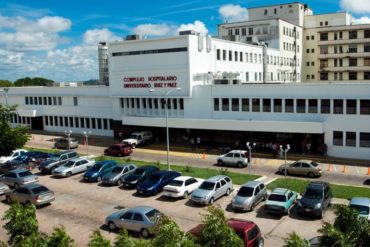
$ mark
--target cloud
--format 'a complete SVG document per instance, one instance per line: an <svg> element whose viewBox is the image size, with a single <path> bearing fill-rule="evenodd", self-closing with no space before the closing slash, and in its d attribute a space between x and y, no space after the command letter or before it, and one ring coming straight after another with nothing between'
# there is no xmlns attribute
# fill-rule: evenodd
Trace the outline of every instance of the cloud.
<svg viewBox="0 0 370 247"><path fill-rule="evenodd" d="M206 34L208 33L208 29L206 27L204 23L198 20L197 19L194 23L184 24L180 25L180 26L177 31L192 30L196 31L202 34Z"/></svg>
<svg viewBox="0 0 370 247"><path fill-rule="evenodd" d="M357 19L355 18L353 19L353 23L356 24L370 24L370 18L368 17L361 17Z"/></svg>
<svg viewBox="0 0 370 247"><path fill-rule="evenodd" d="M7 4L4 9L0 9L0 14L2 13L6 13L7 15L14 16L20 16L33 18L37 18L48 15L50 15L53 13L49 9L33 8L27 6L16 4Z"/></svg>
<svg viewBox="0 0 370 247"><path fill-rule="evenodd" d="M108 29L104 28L105 29L96 29L88 30L84 33L83 38L84 43L88 45L92 45L97 46L98 43L104 41L110 41L117 40L120 38L114 34L110 31Z"/></svg>
<svg viewBox="0 0 370 247"><path fill-rule="evenodd" d="M67 30L69 30L72 24L72 22L68 19L66 19L62 17L52 17L48 16L40 19L37 22L38 27L42 30L46 32L53 32L51 33L57 32L61 32Z"/></svg>
<svg viewBox="0 0 370 247"><path fill-rule="evenodd" d="M222 19L229 22L233 22L244 21L248 20L248 11L247 9L240 6L241 5L228 4L220 7L218 11Z"/></svg>
<svg viewBox="0 0 370 247"><path fill-rule="evenodd" d="M356 14L366 13L370 13L370 1L368 0L340 0L340 4L341 8L349 12Z"/></svg>
<svg viewBox="0 0 370 247"><path fill-rule="evenodd" d="M141 24L135 27L132 31L133 33L138 34L144 36L164 36L173 35L175 31L178 28L174 25L172 25L165 23L157 24L153 24L147 23L149 24Z"/></svg>

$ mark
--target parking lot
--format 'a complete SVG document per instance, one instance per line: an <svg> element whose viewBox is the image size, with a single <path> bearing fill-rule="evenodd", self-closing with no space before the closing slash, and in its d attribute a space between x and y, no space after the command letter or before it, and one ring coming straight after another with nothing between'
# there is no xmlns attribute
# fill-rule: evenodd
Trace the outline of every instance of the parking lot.
<svg viewBox="0 0 370 247"><path fill-rule="evenodd" d="M165 198L160 194L152 197L142 197L136 194L136 190L128 190L116 187L105 187L95 183L89 183L81 182L82 175L76 175L69 178L58 179L47 175L39 175L40 183L46 186L55 192L57 198L51 205L39 208L37 214L41 231L47 232L51 232L53 228L60 225L65 225L67 232L75 239L77 246L86 246L89 240L90 235L94 229L100 228L105 236L111 239L115 239L116 233L110 233L104 225L104 220L107 215L120 209L140 205L146 205L154 207L174 219L181 228L186 231L201 222L201 214L205 212L205 207L196 205L185 199L177 200L173 200ZM310 238L318 235L317 231L321 226L321 220L298 217L293 209L290 216L275 216L266 214L261 207L262 203L252 212L235 213L230 210L229 206L232 196L220 198L217 202L225 211L226 216L251 220L257 223L261 229L265 242L265 246L282 246L284 237L289 233L295 231L302 236ZM331 209L326 212L324 220L329 222L333 222L334 218L333 210ZM4 212L9 206L4 202L0 204L0 211ZM5 232L1 227L0 234L0 238L5 239Z"/></svg>

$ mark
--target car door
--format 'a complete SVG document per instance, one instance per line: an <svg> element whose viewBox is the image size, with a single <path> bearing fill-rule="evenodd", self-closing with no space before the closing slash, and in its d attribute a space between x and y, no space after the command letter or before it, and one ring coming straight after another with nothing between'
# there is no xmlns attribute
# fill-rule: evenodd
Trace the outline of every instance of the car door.
<svg viewBox="0 0 370 247"><path fill-rule="evenodd" d="M290 167L288 167L288 172L291 174L297 174L295 175L299 174L297 175L301 174L301 170L300 172L301 167L301 163L300 162L296 162Z"/></svg>
<svg viewBox="0 0 370 247"><path fill-rule="evenodd" d="M241 157L242 157L240 153L234 153L234 154L231 165L236 166L236 165L238 162L242 162Z"/></svg>
<svg viewBox="0 0 370 247"><path fill-rule="evenodd" d="M74 171L74 173L78 173L82 172L86 170L86 161L84 160L79 160L81 161L77 161L75 164Z"/></svg>
<svg viewBox="0 0 370 247"><path fill-rule="evenodd" d="M190 193L196 189L196 186L197 182L194 178L190 178L186 180L185 183L185 190L186 190Z"/></svg>
<svg viewBox="0 0 370 247"><path fill-rule="evenodd" d="M117 227L122 228L124 228L128 230L133 230L132 227L132 221L133 213L131 212L128 212L124 213L121 217L121 219L118 224Z"/></svg>
<svg viewBox="0 0 370 247"><path fill-rule="evenodd" d="M265 198L266 194L267 194L265 185L262 183L259 185L260 189L259 196L260 194L260 200L263 200Z"/></svg>
<svg viewBox="0 0 370 247"><path fill-rule="evenodd" d="M327 185L324 190L324 206L326 209L329 205L331 200L331 191L329 187Z"/></svg>
<svg viewBox="0 0 370 247"><path fill-rule="evenodd" d="M311 166L309 164L305 163L301 163L301 167L300 172L301 170L300 174L303 175L307 175L311 170Z"/></svg>
<svg viewBox="0 0 370 247"><path fill-rule="evenodd" d="M2 182L8 185L13 186L14 186L15 182L16 182L17 176L16 174L12 172L7 172L9 173L4 174L2 180Z"/></svg>
<svg viewBox="0 0 370 247"><path fill-rule="evenodd" d="M138 213L134 213L131 224L132 224L132 230L138 232L143 228L144 224L144 219L142 215Z"/></svg>
<svg viewBox="0 0 370 247"><path fill-rule="evenodd" d="M24 188L21 187L21 188L16 189L14 192L14 199L21 203L24 203L28 201L30 196L30 191L28 189Z"/></svg>
<svg viewBox="0 0 370 247"><path fill-rule="evenodd" d="M229 153L224 156L224 157L223 161L225 165L230 165L233 159L234 155L234 153L230 153L232 152Z"/></svg>
<svg viewBox="0 0 370 247"><path fill-rule="evenodd" d="M222 196L223 195L222 192L221 187L221 183L219 182L216 183L215 192L214 199L216 199Z"/></svg>
<svg viewBox="0 0 370 247"><path fill-rule="evenodd" d="M257 204L260 200L261 196L260 192L260 188L258 185L256 188L255 186L254 195L253 201Z"/></svg>

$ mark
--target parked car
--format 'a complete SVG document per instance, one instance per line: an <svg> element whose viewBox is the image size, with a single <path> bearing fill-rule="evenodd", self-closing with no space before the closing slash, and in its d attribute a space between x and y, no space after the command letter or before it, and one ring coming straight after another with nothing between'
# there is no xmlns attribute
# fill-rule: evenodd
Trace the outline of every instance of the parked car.
<svg viewBox="0 0 370 247"><path fill-rule="evenodd" d="M159 218L161 214L157 209L147 206L138 206L133 208L121 210L110 215L105 219L105 223L111 231L124 228L130 231L138 232L145 238L149 237L151 233L151 229L152 229Z"/></svg>
<svg viewBox="0 0 370 247"><path fill-rule="evenodd" d="M317 163L313 161L309 160L299 160L295 162L287 165L281 165L278 170L279 173L284 174L286 173L288 175L292 174L297 175L306 175L311 178L316 176L317 177L321 176L321 175L323 171L322 167Z"/></svg>
<svg viewBox="0 0 370 247"><path fill-rule="evenodd" d="M283 214L289 214L291 208L295 203L297 199L297 192L288 189L282 188L275 188L271 193L265 203L264 210L270 213Z"/></svg>
<svg viewBox="0 0 370 247"><path fill-rule="evenodd" d="M302 196L302 198L298 201L297 208L297 214L304 214L313 215L318 217L323 218L325 210L331 205L332 195L331 186L326 182L316 181L314 182L310 182Z"/></svg>
<svg viewBox="0 0 370 247"><path fill-rule="evenodd" d="M126 144L115 144L109 147L109 148L104 150L104 154L106 155L117 156L121 157L122 156L127 156L131 154L132 152L132 147Z"/></svg>
<svg viewBox="0 0 370 247"><path fill-rule="evenodd" d="M26 153L25 153L12 160L6 162L5 164L7 164L16 167L22 167L26 168L31 169L38 165L42 162L44 161L51 156L50 154L41 152L39 151L31 151Z"/></svg>
<svg viewBox="0 0 370 247"><path fill-rule="evenodd" d="M248 210L253 211L256 205L262 201L267 199L268 195L267 194L267 190L265 186L262 182L256 181L249 181L240 187L240 189L232 200L231 204L233 209L236 210Z"/></svg>
<svg viewBox="0 0 370 247"><path fill-rule="evenodd" d="M68 177L74 174L84 172L95 164L95 160L91 159L83 158L79 157L81 158L73 158L63 165L53 170L52 174L57 177Z"/></svg>
<svg viewBox="0 0 370 247"><path fill-rule="evenodd" d="M78 148L79 143L77 139L73 138L59 138L61 139L56 139L54 145L55 148L66 149L73 149Z"/></svg>
<svg viewBox="0 0 370 247"><path fill-rule="evenodd" d="M90 168L84 173L83 178L84 181L93 182L100 182L103 176L109 172L116 166L117 166L117 162L113 160L105 160L107 161L103 161L95 163L95 165Z"/></svg>
<svg viewBox="0 0 370 247"><path fill-rule="evenodd" d="M369 220L370 222L370 198L362 197L354 197L350 200L349 207L350 207L358 211L360 217L363 217Z"/></svg>
<svg viewBox="0 0 370 247"><path fill-rule="evenodd" d="M121 178L125 177L133 173L137 167L133 164L121 164L123 165L118 165L114 167L111 171L105 174L102 178L102 183L108 185L119 185L119 187L122 183L122 182Z"/></svg>
<svg viewBox="0 0 370 247"><path fill-rule="evenodd" d="M261 232L257 224L252 221L245 220L233 218L232 218L227 221L228 226L235 231L236 234L242 239L244 246L245 247L263 247L264 245L264 240L262 236ZM189 233L198 238L198 239L202 237L201 234L204 227L204 224L200 224L190 230L189 229Z"/></svg>
<svg viewBox="0 0 370 247"><path fill-rule="evenodd" d="M9 186L3 183L0 183L0 196L6 194L9 190Z"/></svg>
<svg viewBox="0 0 370 247"><path fill-rule="evenodd" d="M29 184L22 187L16 189L6 194L6 200L9 204L13 201L17 201L21 203L31 203L37 206L48 204L55 200L55 196L53 191L50 190L46 187L37 183L32 183L34 184Z"/></svg>
<svg viewBox="0 0 370 247"><path fill-rule="evenodd" d="M165 196L172 198L181 198L179 197L187 198L195 189L199 188L200 184L204 181L204 179L196 178L188 176L180 176L171 181L170 183L163 188L164 193L162 194Z"/></svg>
<svg viewBox="0 0 370 247"><path fill-rule="evenodd" d="M126 177L121 178L121 180L123 184L126 188L130 188L137 187L137 185L141 183L147 179L148 177L154 173L159 171L159 168L155 166L144 166L137 168L134 172Z"/></svg>
<svg viewBox="0 0 370 247"><path fill-rule="evenodd" d="M129 145L133 148L136 148L136 146L148 144L152 141L153 137L152 132L150 131L139 131L141 132L136 132L131 134L129 137L129 138L123 140L122 143L125 144Z"/></svg>
<svg viewBox="0 0 370 247"><path fill-rule="evenodd" d="M17 169L28 169L27 165L23 163L14 163L11 161L9 161L4 164L0 165L0 174L4 174L10 171Z"/></svg>
<svg viewBox="0 0 370 247"><path fill-rule="evenodd" d="M181 176L181 174L175 171L159 171L149 176L144 182L139 184L137 187L137 191L139 194L146 195L154 195L158 193L163 190L163 187L167 185L175 178Z"/></svg>
<svg viewBox="0 0 370 247"><path fill-rule="evenodd" d="M24 154L28 152L27 150L23 149L16 149L18 150L14 150L7 156L1 156L0 159L0 164L3 163L4 163L15 158Z"/></svg>
<svg viewBox="0 0 370 247"><path fill-rule="evenodd" d="M38 182L38 177L30 172L29 170L23 169L16 169L11 171L0 176L0 182L4 183L10 186L12 186L16 188L26 185L26 184Z"/></svg>
<svg viewBox="0 0 370 247"><path fill-rule="evenodd" d="M244 150L233 150L225 154L221 155L217 157L217 164L220 166L226 165L229 166L235 166L240 168L244 167L248 165L248 152Z"/></svg>
<svg viewBox="0 0 370 247"><path fill-rule="evenodd" d="M194 190L191 196L191 200L196 203L201 204L213 204L213 202L224 195L229 195L231 192L233 188L232 181L228 176L222 175L216 175L206 180L200 185L198 189Z"/></svg>
<svg viewBox="0 0 370 247"><path fill-rule="evenodd" d="M54 154L48 159L40 164L38 168L43 173L51 173L52 171L53 170L62 165L63 165L69 161L70 159L78 157L78 155L75 151L67 150L69 151L65 151Z"/></svg>

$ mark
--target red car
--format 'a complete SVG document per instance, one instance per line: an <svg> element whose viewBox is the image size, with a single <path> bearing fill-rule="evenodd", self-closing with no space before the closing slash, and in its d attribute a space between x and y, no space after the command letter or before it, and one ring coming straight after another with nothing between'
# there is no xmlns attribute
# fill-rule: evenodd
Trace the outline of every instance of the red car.
<svg viewBox="0 0 370 247"><path fill-rule="evenodd" d="M243 240L244 246L245 247L263 247L264 245L264 240L262 236L259 228L254 222L246 220L232 218L228 220L228 226L234 230L239 237ZM201 236L201 232L204 225L200 224L190 230L189 233L199 238Z"/></svg>
<svg viewBox="0 0 370 247"><path fill-rule="evenodd" d="M120 156L127 156L131 154L133 152L131 147L125 144L115 144L106 149L105 149L104 153L105 155Z"/></svg>

